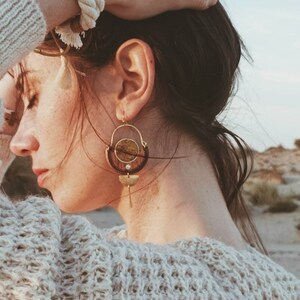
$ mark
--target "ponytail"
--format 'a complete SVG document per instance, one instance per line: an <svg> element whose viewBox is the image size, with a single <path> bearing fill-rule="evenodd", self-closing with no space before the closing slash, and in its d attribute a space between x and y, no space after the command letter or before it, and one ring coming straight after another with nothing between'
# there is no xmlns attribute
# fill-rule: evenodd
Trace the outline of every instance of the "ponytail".
<svg viewBox="0 0 300 300"><path fill-rule="evenodd" d="M267 255L269 255L257 231L246 203L243 194L243 186L252 171L253 165L253 155L252 151L245 141L236 134L225 127L216 120L211 127L213 140L210 149L214 149L214 151L208 151L218 182L226 202L227 208L245 240L251 245L255 246L260 249L261 252Z"/></svg>
<svg viewBox="0 0 300 300"><path fill-rule="evenodd" d="M251 245L257 248L263 253L269 255L259 235L255 226L243 195L243 186L252 171L253 163L253 155L251 149L244 140L215 120L210 124L206 124L196 119L194 114L193 118L186 116L186 120L183 124L184 130L189 132L193 132L193 136L195 136L207 154L212 164L219 185L226 203L227 208L231 216L245 241Z"/></svg>

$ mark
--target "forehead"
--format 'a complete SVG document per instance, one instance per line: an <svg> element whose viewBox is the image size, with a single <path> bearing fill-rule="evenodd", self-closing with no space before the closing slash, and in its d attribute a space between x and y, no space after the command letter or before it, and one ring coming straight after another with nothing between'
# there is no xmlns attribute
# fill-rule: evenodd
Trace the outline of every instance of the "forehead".
<svg viewBox="0 0 300 300"><path fill-rule="evenodd" d="M60 58L58 57L49 57L34 53L30 53L26 58L24 62L24 66L30 77L32 77L37 78L43 80L48 79L53 76L52 75L53 73L57 73L58 70L60 66Z"/></svg>

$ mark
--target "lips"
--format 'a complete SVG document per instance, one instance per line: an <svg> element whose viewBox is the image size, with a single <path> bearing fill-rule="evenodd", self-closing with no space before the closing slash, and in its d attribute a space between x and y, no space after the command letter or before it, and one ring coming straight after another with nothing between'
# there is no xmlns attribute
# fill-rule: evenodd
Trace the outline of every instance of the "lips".
<svg viewBox="0 0 300 300"><path fill-rule="evenodd" d="M37 181L39 186L42 187L43 187L46 176L47 178L48 172L50 170L46 169L33 169L33 173L37 176Z"/></svg>

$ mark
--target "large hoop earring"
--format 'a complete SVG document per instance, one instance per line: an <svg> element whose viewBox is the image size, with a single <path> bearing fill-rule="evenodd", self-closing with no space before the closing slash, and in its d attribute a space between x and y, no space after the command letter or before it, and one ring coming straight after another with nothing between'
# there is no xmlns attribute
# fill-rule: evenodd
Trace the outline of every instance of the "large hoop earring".
<svg viewBox="0 0 300 300"><path fill-rule="evenodd" d="M130 188L136 184L139 179L139 175L136 174L144 168L147 163L149 156L149 150L147 144L143 139L141 132L133 125L125 123L116 128L112 133L110 145L106 148L106 155L109 165L119 173L119 179L122 185L127 187L129 194L130 206L132 206L131 192ZM116 138L117 134L123 129L129 130L136 136L134 137Z"/></svg>

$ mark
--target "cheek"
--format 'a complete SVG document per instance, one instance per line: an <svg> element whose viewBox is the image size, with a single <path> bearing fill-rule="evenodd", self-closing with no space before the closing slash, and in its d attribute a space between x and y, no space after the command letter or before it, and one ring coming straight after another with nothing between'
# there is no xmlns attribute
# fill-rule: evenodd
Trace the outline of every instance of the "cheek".
<svg viewBox="0 0 300 300"><path fill-rule="evenodd" d="M91 130L90 134L84 134L83 139L84 148L80 145L73 147L63 165L57 171L50 187L53 198L56 203L63 211L70 212L80 212L93 210L108 205L112 200L119 199L122 188L118 178L118 174L113 173L106 160L106 144Z"/></svg>
<svg viewBox="0 0 300 300"><path fill-rule="evenodd" d="M55 179L53 178L52 184L49 186L54 200L61 210L68 212L79 212L88 211L109 205L112 200L119 199L121 193L122 187L118 179L118 174L111 174L108 170L105 157L105 152L103 148L98 148L98 152L96 155L96 146L95 149L91 144L86 146L91 150L92 146L94 148L95 154L92 161L83 153L79 147L70 154L69 158L58 171Z"/></svg>
<svg viewBox="0 0 300 300"><path fill-rule="evenodd" d="M94 101L90 102L86 98L86 102L90 120L98 133L96 134L87 120L82 125L79 116L84 116L79 103L78 92L74 91L54 90L49 87L43 91L38 107L36 120L37 120L36 128L38 137L40 141L40 151L41 157L49 162L49 167L59 166L50 179L47 187L53 195L54 200L63 211L72 212L91 210L99 207L103 207L113 199L119 198L121 191L121 186L118 180L118 175L109 173L113 171L106 162L105 150L110 140L110 134L114 128L113 122L108 114ZM71 145L72 143L72 151L68 152L67 158L63 160ZM85 145L83 149L81 142ZM63 161L62 165L59 164ZM103 138L105 142L101 140Z"/></svg>
<svg viewBox="0 0 300 300"><path fill-rule="evenodd" d="M45 90L41 96L39 101L36 118L38 125L37 131L42 135L47 137L56 136L60 136L61 139L65 136L66 132L72 128L70 125L73 117L75 117L76 113L76 101L74 93L65 91L63 92L52 90Z"/></svg>

